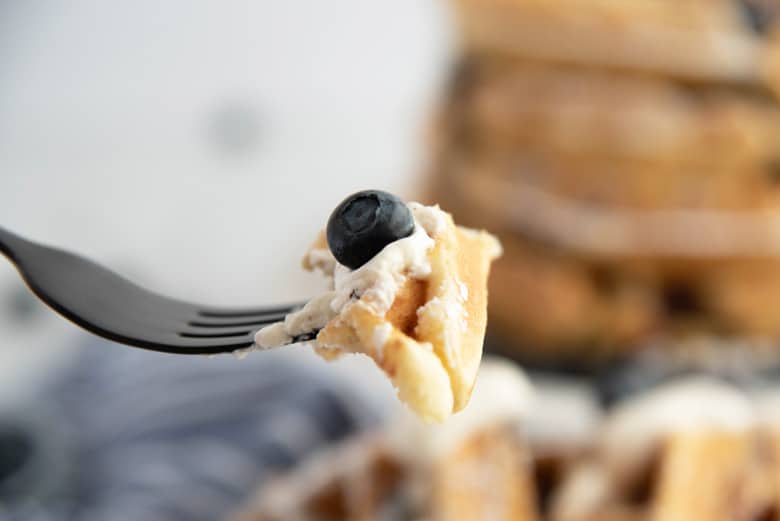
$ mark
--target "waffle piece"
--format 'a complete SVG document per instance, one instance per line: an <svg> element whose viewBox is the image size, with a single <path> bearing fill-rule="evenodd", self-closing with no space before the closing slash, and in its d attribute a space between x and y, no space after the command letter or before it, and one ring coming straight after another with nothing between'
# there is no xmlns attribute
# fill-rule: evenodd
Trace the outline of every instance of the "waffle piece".
<svg viewBox="0 0 780 521"><path fill-rule="evenodd" d="M287 475L272 481L253 499L235 521L366 521L370 520L403 521L422 519L437 521L535 521L537 517L534 490L530 466L531 458L518 427L523 412L528 406L529 387L522 374L505 363L486 361L481 370L474 398L466 409L442 425L427 425L408 415L384 432L353 440L345 445L328 451ZM506 401L496 400L495 392L501 392Z"/></svg>
<svg viewBox="0 0 780 521"><path fill-rule="evenodd" d="M780 187L777 182L775 166L768 164L735 169L730 167L698 167L607 159L584 160L531 149L517 149L512 157L476 154L453 145L442 153L431 182L430 192L450 208L459 221L471 226L478 225L551 245L574 257L662 259L681 258L688 260L757 257L775 258L780 252L780 243L776 231L779 225Z"/></svg>
<svg viewBox="0 0 780 521"><path fill-rule="evenodd" d="M624 402L611 413L604 424L599 451L579 463L569 474L556 494L550 516L553 521L594 521L600 519L639 519L651 521L671 521L695 519L710 521L741 519L770 519L778 504L777 488L778 460L773 458L766 431L760 428L752 401L744 394L729 386L699 378L672 383Z"/></svg>
<svg viewBox="0 0 780 521"><path fill-rule="evenodd" d="M632 69L696 79L741 82L757 81L761 78L763 53L768 44L762 34L757 33L741 2L726 0L646 0L631 2L619 2L607 0L455 0L456 11L466 47L475 50L510 54L544 60Z"/></svg>
<svg viewBox="0 0 780 521"><path fill-rule="evenodd" d="M750 340L759 344L780 334L780 263L770 259L697 260L649 263L640 259L610 262L588 261L506 235L502 239L505 255L493 268L490 287L491 331L507 346L517 345L524 350L514 352L541 361L568 360L577 362L582 367L597 362L606 362L618 355L630 353L633 346L651 345L651 335L668 338L666 346L683 342L688 337L722 335L733 340ZM579 355L588 347L587 360Z"/></svg>
<svg viewBox="0 0 780 521"><path fill-rule="evenodd" d="M232 517L232 521L364 521L377 518L382 509L394 509L394 493L403 479L403 469L388 451L381 439L375 436L366 436L329 449L315 456L290 474L278 477L270 482L241 512Z"/></svg>
<svg viewBox="0 0 780 521"><path fill-rule="evenodd" d="M711 169L768 165L780 159L780 145L776 137L780 131L780 110L773 95L766 89L713 84L692 85L657 77L600 69L479 56L467 59L468 77L458 88L458 97L451 106L453 126L466 129L472 146L497 154L523 157L525 149L546 151L554 157L561 154L583 161L601 158L649 161L656 165L677 164L700 165L699 174L708 177ZM576 168L571 175L581 175Z"/></svg>
<svg viewBox="0 0 780 521"><path fill-rule="evenodd" d="M483 225L498 232L506 253L494 264L490 284L491 331L509 349L542 362L573 361L587 346L588 358L577 363L606 360L645 342L650 335L726 334L733 337L773 337L780 333L779 302L780 273L777 204L778 189L771 170L735 171L727 168L705 172L687 167L614 161L584 162L571 157L518 151L514 172L509 162L485 161L472 156L467 162L451 155L442 161L451 166L434 179L433 193L466 225Z"/></svg>
<svg viewBox="0 0 780 521"><path fill-rule="evenodd" d="M648 516L642 508L636 505L627 504L618 494L617 488L603 466L597 461L585 460L579 462L569 470L568 474L556 490L549 509L548 518L552 521L646 521Z"/></svg>
<svg viewBox="0 0 780 521"><path fill-rule="evenodd" d="M581 367L593 366L608 361L627 346L635 345L651 331L657 331L662 322L663 310L654 283L628 271L601 269L508 236L504 241L505 255L493 268L490 293L491 333L505 346L521 346L522 352L512 351L539 362L574 361ZM588 348L586 360L581 357L582 350L587 344Z"/></svg>
<svg viewBox="0 0 780 521"><path fill-rule="evenodd" d="M705 291L703 298L708 303L721 324L724 332L769 338L776 338L780 333L780 263L774 260L758 260L750 259L742 262L729 263L713 269L702 286Z"/></svg>
<svg viewBox="0 0 780 521"><path fill-rule="evenodd" d="M431 476L431 492L430 503L431 519L442 520L536 520L534 491L535 487L530 469L529 452L518 449L516 426L505 425L476 434L454 450L449 456L436 463Z"/></svg>
<svg viewBox="0 0 780 521"><path fill-rule="evenodd" d="M531 452L525 438L519 429L532 406L533 394L529 383L521 371L510 362L492 357L485 360L481 368L472 400L466 409L441 425L424 425L413 417L402 423L393 436L397 454L412 467L417 469L415 481L427 484L428 516L433 520L535 520L537 516Z"/></svg>
<svg viewBox="0 0 780 521"><path fill-rule="evenodd" d="M699 519L711 521L724 521L736 519L757 519L774 507L777 500L771 487L771 468L768 462L758 461L758 438L752 431L733 433L712 432L678 433L667 439L661 458L661 467L653 500L651 520L656 521L674 521L690 519Z"/></svg>
<svg viewBox="0 0 780 521"><path fill-rule="evenodd" d="M652 461L641 473L641 486L628 492L596 462L584 462L574 469L558 491L550 516L551 521L641 520L652 521L683 521L693 519L711 521L742 519L762 519L777 507L777 495L774 487L777 471L775 463L761 458L759 433L752 430L723 432L717 429L698 431L684 431L666 435Z"/></svg>
<svg viewBox="0 0 780 521"><path fill-rule="evenodd" d="M557 227L567 224L581 229L585 226L568 220L580 219L592 226L611 226L621 233L621 227L649 235L655 227L675 221L686 227L712 227L716 221L724 227L753 227L758 230L749 240L757 241L759 232L769 235L770 226L777 225L768 211L777 209L780 201L774 164L753 164L737 168L727 165L693 166L622 160L614 157L584 159L531 148L517 148L511 156L487 155L456 147L445 155L442 173L446 172L448 187L442 197L455 200L453 211L460 221L464 207L470 214L462 216L468 220L479 219L479 212L487 212L485 219L499 221L504 229L534 234L541 240L556 242L577 252L631 255L653 253L651 249L629 241L622 235L601 241L624 241L624 245L600 245L588 236L579 242L565 236ZM744 243L732 247L738 253L775 251L754 242L749 251ZM657 244L662 239L652 237L654 250L668 249L671 255L681 246ZM725 244L738 242L728 229L724 239ZM505 205L511 201L520 206L514 209ZM689 254L708 255L708 249ZM545 226L541 219L551 222Z"/></svg>
<svg viewBox="0 0 780 521"><path fill-rule="evenodd" d="M466 47L436 123L430 199L442 202L463 225L486 227L499 233L507 253L494 265L490 289L491 333L497 346L524 359L554 365L592 365L611 360L659 337L677 340L692 335L726 334L730 337L774 337L780 332L775 278L780 280L780 230L778 167L780 118L771 64L779 46L780 30L775 23L780 4L771 0L707 0L618 2L609 0L458 0L454 1Z"/></svg>
<svg viewBox="0 0 780 521"><path fill-rule="evenodd" d="M462 409L468 402L479 366L486 323L487 281L491 261L502 252L498 241L488 233L455 226L451 216L437 208L411 203L410 208L416 220L416 230L411 236L390 244L366 264L353 271L337 264L321 237L303 261L306 269L322 269L325 275L335 279L335 290L314 299L299 312L288 315L284 322L262 329L256 336L257 344L263 349L291 342L296 335L315 335L314 348L323 358L332 359L348 353L361 353L369 356L386 373L398 390L399 398L426 420L441 420Z"/></svg>
<svg viewBox="0 0 780 521"><path fill-rule="evenodd" d="M419 465L406 466L381 439L371 438L354 439L343 446L330 449L289 474L272 480L232 521L406 521L412 519L424 519L435 521L536 521L533 485L528 467L530 459L526 450L516 438L516 429L506 426L496 426L474 435L440 462L423 468Z"/></svg>
<svg viewBox="0 0 780 521"><path fill-rule="evenodd" d="M500 337L504 346L520 345L514 353L541 361L574 361L581 367L606 362L618 355L629 354L633 346L651 345L647 338L653 335L671 339L663 347L681 343L688 337L722 335L732 339L753 339L772 338L780 332L780 319L775 302L780 294L780 265L774 260L733 259L721 261L681 261L669 263L649 263L643 260L615 262L588 261L506 235L502 240L505 250L504 257L493 266L490 295L492 335ZM587 346L587 360L580 355Z"/></svg>
<svg viewBox="0 0 780 521"><path fill-rule="evenodd" d="M421 521L520 521L541 519L551 521L715 521L738 520L763 521L775 519L780 508L780 411L777 391L764 393L758 398L711 379L693 378L672 383L629 399L612 410L603 424L596 449L578 453L564 465L561 479L553 480L550 501L539 503L534 494L544 486L538 468L531 469L540 456L517 427L532 427L529 406L545 406L545 400L528 402L528 385L506 362L496 363L488 359L483 366L471 404L443 425L426 425L410 415L382 432L360 439L317 458L291 474L269 484L253 501L237 521L333 521Z"/></svg>
<svg viewBox="0 0 780 521"><path fill-rule="evenodd" d="M669 435L681 432L708 432L741 433L751 429L756 423L752 404L747 397L729 385L704 377L691 377L686 379L670 383L622 402L614 409L604 423L600 440L600 450L601 458L609 472L624 490L630 490L642 481L640 477L645 470L651 467L650 463L657 454L661 442Z"/></svg>
<svg viewBox="0 0 780 521"><path fill-rule="evenodd" d="M331 322L318 334L316 344L320 353L328 357L333 349L337 351L367 353L393 379L399 390L399 396L423 415L438 419L462 409L468 401L479 364L486 321L487 296L486 285L490 263L498 249L496 241L486 234L455 228L450 219L447 230L436 237L437 243L430 253L432 272L425 282L408 281L399 296L398 304L391 307L384 317L373 312L369 306L359 302L344 311L339 319ZM416 357L421 356L421 351L430 352L430 346L448 375L451 386L453 404L448 411L437 404L428 404L427 390L419 387L428 385L428 374L419 374ZM392 325L388 338L378 346L375 331L388 323Z"/></svg>

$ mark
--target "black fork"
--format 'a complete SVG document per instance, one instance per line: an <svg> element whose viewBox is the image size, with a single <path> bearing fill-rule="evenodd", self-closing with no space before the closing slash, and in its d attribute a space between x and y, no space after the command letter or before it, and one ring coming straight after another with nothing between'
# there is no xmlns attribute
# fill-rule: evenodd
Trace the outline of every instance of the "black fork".
<svg viewBox="0 0 780 521"><path fill-rule="evenodd" d="M254 333L263 326L281 320L299 304L257 308L222 308L199 305L162 296L141 287L88 259L66 251L38 244L0 228L0 251L13 263L32 292L59 314L92 333L116 342L146 349L179 354L211 354L229 352L253 346Z"/></svg>

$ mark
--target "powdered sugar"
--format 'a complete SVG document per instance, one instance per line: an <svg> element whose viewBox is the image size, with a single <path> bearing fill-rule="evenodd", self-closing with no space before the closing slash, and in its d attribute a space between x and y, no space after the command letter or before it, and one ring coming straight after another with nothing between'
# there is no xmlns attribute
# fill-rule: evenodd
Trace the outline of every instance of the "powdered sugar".
<svg viewBox="0 0 780 521"><path fill-rule="evenodd" d="M384 323L375 327L373 331L372 340L376 353L378 359L381 361L384 356L384 347L392 331L392 326L388 323Z"/></svg>
<svg viewBox="0 0 780 521"><path fill-rule="evenodd" d="M465 283L461 282L463 281L458 280L457 283L461 300L465 302L468 298L469 293L468 292L468 288Z"/></svg>

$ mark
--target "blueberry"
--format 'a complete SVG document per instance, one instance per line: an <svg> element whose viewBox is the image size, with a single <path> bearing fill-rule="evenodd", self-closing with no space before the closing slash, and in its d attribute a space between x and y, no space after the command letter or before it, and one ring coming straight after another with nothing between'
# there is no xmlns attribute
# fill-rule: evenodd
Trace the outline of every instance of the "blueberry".
<svg viewBox="0 0 780 521"><path fill-rule="evenodd" d="M338 205L329 218L326 231L328 244L332 253L339 263L352 269L357 269L371 259L387 245L397 240L412 235L414 228L414 220L408 207L396 195L376 190L366 190L354 194L348 197Z"/></svg>

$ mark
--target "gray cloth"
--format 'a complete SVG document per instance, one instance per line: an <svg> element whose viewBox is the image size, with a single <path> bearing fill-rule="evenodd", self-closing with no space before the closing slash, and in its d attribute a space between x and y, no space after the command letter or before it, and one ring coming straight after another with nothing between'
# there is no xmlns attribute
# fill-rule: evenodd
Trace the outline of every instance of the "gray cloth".
<svg viewBox="0 0 780 521"><path fill-rule="evenodd" d="M38 402L26 405L23 412L0 414L0 469L2 465L3 431L24 432L29 442L25 451L12 443L14 436L6 435L6 451L12 462L27 450L20 469L0 484L0 521L97 521L216 520L237 507L270 474L290 467L313 450L372 424L379 418L344 383L295 363L295 357L258 353L239 361L232 357L183 357L130 349L96 340L84 348L72 367L45 391Z"/></svg>

